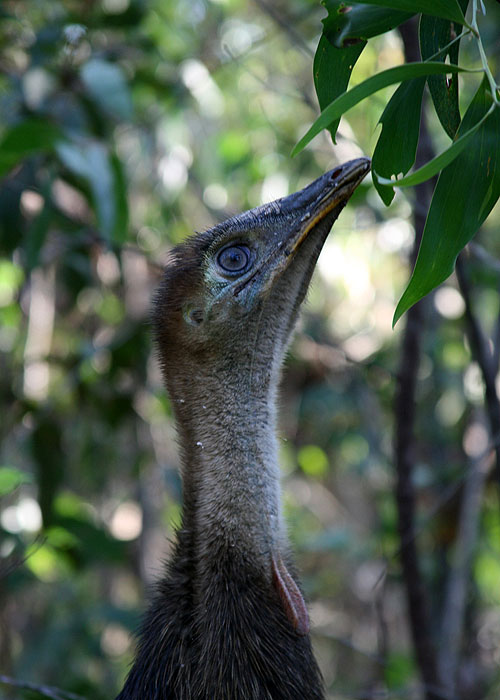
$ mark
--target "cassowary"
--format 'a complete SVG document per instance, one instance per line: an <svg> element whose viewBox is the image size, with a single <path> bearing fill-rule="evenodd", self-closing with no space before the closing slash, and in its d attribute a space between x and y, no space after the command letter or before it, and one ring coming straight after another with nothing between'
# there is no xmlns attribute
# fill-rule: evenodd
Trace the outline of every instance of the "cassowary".
<svg viewBox="0 0 500 700"><path fill-rule="evenodd" d="M200 234L194 235L174 250L155 303L156 336L165 380L175 413L181 453L183 488L183 510L174 553L144 621L134 663L118 700L318 700L324 697L322 680L310 646L308 614L287 541L281 506L276 427L276 398L282 363L320 251L336 218L369 169L369 159L359 158L330 171L299 192L234 217Z"/></svg>

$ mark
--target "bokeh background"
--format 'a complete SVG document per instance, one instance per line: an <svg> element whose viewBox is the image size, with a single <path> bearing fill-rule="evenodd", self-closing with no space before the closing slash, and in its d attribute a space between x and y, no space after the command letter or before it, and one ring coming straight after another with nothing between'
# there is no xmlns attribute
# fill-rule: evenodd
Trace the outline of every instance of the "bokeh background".
<svg viewBox="0 0 500 700"><path fill-rule="evenodd" d="M133 638L149 587L161 572L180 513L181 486L171 407L162 385L149 325L150 300L170 248L194 230L202 230L232 214L295 191L338 163L374 150L378 119L392 90L379 92L342 120L337 146L325 132L292 161L290 151L318 113L311 68L325 10L311 0L36 0L5 0L0 4L0 618L0 698L69 697L41 686L53 686L96 700L115 697L133 654ZM414 238L414 193L399 194L387 210L367 178L343 213L325 247L284 373L281 428L284 504L313 623L313 641L331 698L422 698L424 693L413 656L399 556L403 543L398 535L394 464L395 386L405 359L402 348L405 320L392 331L392 313L409 275L409 258ZM437 649L448 643L440 633L450 582L464 583L466 593L460 647L460 699L496 698L500 689L500 534L498 481L494 476L482 377L467 340L465 303L452 277L422 305L425 322L418 376L413 484L417 505L416 534ZM499 367L500 212L497 206L467 257L474 308ZM402 39L396 31L370 41L353 73L353 83L404 61ZM484 36L493 67L498 69L500 15L491 1ZM443 144L430 107L429 129L438 150ZM473 78L463 85L464 100L476 87Z"/></svg>

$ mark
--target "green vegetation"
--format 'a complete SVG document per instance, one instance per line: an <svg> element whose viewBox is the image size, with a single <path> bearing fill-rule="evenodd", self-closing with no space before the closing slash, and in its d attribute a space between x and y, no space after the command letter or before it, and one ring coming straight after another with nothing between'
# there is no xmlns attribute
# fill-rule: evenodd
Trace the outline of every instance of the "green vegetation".
<svg viewBox="0 0 500 700"><path fill-rule="evenodd" d="M171 408L161 383L149 326L150 300L171 247L194 230L201 230L233 213L294 191L337 164L364 153L375 158L376 190L365 180L338 221L320 259L315 280L288 363L282 391L282 456L286 510L311 611L314 644L331 698L432 697L432 671L420 664L406 603L409 587L404 556L414 544L429 615L428 632L442 675L456 678L456 698L497 698L499 689L500 582L497 376L500 350L497 173L483 179L484 147L491 166L498 156L497 97L500 4L485 0L486 18L478 3L451 2L359 3L339 19L339 2L211 0L3 0L0 11L0 698L111 698L124 680L147 587L154 581L178 521L181 490ZM424 84L429 70L404 63L409 41L399 31L418 8L425 13L444 7L444 15L422 17L442 43L442 28L466 21L447 55L431 59L436 73ZM391 178L415 168L419 178L442 171L422 247L423 273L417 270L398 310L408 307L451 271L455 256L480 227L473 245L459 256L459 271L408 312L392 331L394 309L409 276L411 253L431 199L430 180L413 189ZM411 539L401 532L401 485L406 475L413 502ZM432 153L414 164L421 99ZM289 155L312 124L316 139L293 159ZM424 32L421 40L424 59L437 53ZM439 211L434 203L452 190L455 198ZM400 436L406 424L412 433L406 443ZM462 221L461 236L449 236Z"/></svg>

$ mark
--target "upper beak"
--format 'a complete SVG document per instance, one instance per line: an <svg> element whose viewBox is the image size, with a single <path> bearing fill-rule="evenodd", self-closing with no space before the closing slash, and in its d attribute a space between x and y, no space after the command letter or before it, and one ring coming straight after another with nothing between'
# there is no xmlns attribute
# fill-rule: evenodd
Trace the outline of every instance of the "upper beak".
<svg viewBox="0 0 500 700"><path fill-rule="evenodd" d="M284 211L289 210L303 210L303 214L299 218L296 226L291 229L285 250L285 255L293 256L306 238L330 213L337 209L337 215L370 170L370 160L366 158L360 158L348 162L327 173L302 190L285 198L280 202Z"/></svg>

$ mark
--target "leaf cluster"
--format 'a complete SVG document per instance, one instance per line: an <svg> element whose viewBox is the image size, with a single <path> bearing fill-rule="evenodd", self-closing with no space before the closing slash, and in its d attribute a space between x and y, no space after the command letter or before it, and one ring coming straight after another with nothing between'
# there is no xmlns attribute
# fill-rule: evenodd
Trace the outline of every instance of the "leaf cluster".
<svg viewBox="0 0 500 700"><path fill-rule="evenodd" d="M373 181L381 198L387 206L392 202L395 187L415 186L439 175L428 214L420 249L411 279L396 308L393 323L411 306L446 279L452 272L458 255L471 239L488 216L500 196L500 95L484 51L477 21L478 3L473 1L471 24L464 18L469 0L451 0L447 2L368 0L347 4L340 0L326 0L324 4L328 14L315 57L314 70L315 85L322 112L292 152L297 153L324 128L329 130L334 141L340 118L346 112L384 87L400 83L380 117L382 129L373 153ZM409 63L382 71L346 91L354 67L369 38L385 33L414 16L419 14L419 35L422 60ZM452 142L443 152L408 175L416 161L424 90L427 83L435 110L443 129ZM482 80L462 118L460 111L458 75L482 72ZM457 65L460 43L467 36L476 42L482 68L471 69Z"/></svg>

